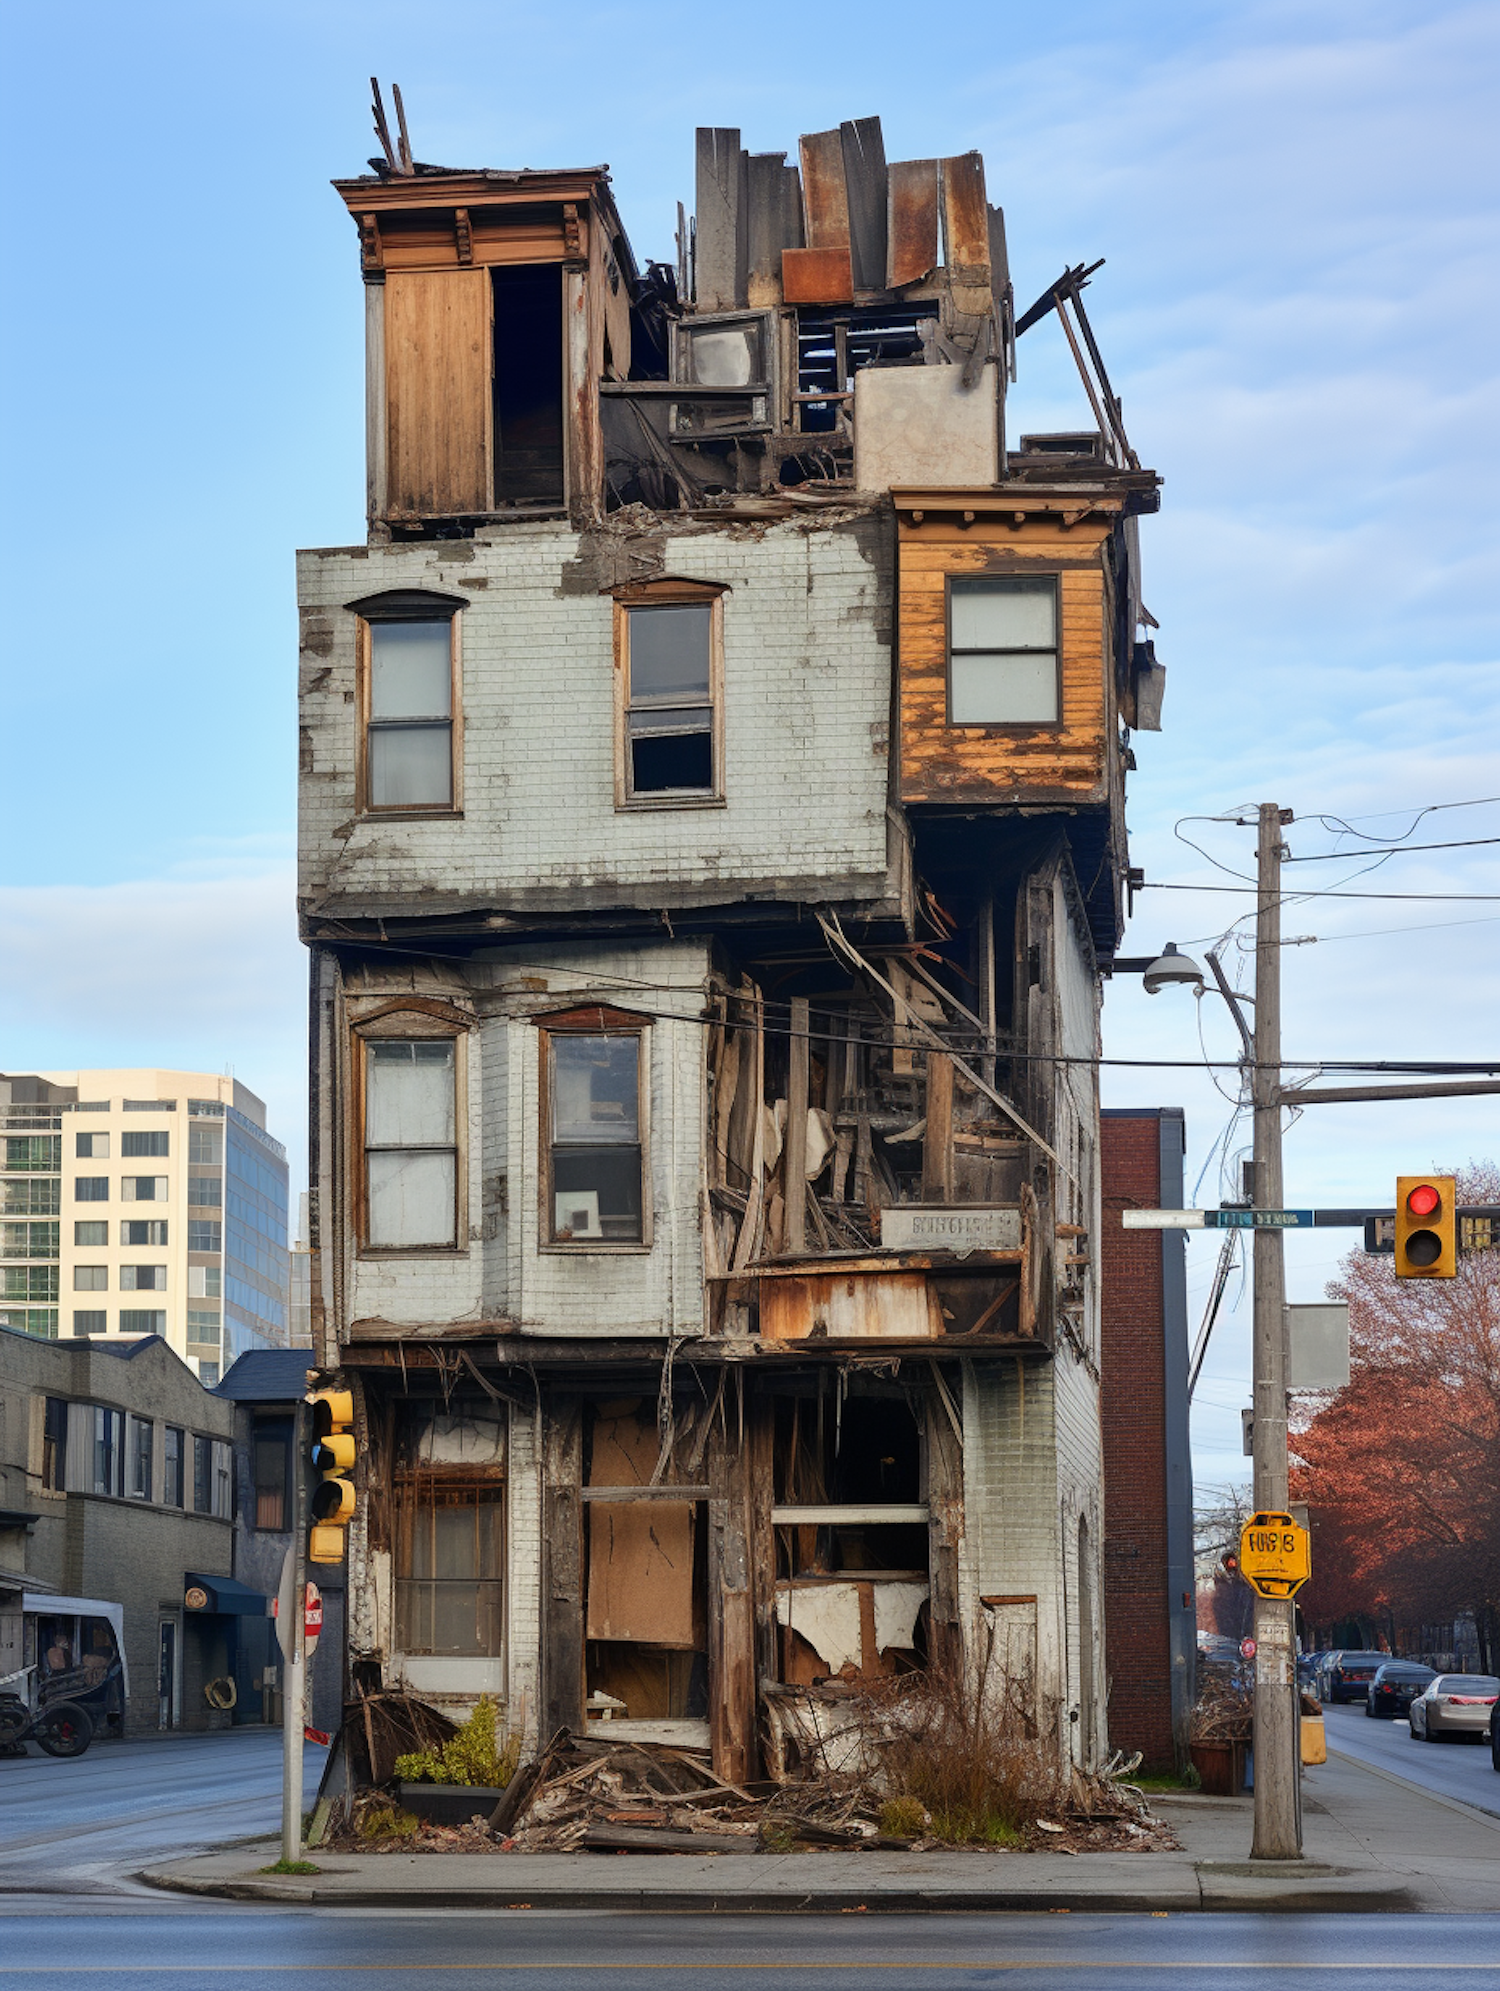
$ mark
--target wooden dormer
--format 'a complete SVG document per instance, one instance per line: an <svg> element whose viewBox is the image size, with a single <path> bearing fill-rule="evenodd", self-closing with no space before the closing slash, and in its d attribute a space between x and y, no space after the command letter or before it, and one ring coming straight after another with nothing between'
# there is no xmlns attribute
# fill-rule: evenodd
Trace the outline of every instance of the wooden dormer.
<svg viewBox="0 0 1500 1991"><path fill-rule="evenodd" d="M564 513L579 521L595 515L601 503L603 462L596 383L629 375L634 261L602 167L562 171L470 172L428 171L334 182L359 230L367 301L367 482L370 525L403 533L496 519Z"/></svg>
<svg viewBox="0 0 1500 1991"><path fill-rule="evenodd" d="M1132 615L1122 614L1130 584L1123 521L1156 505L1156 479L1151 472L1108 472L1052 488L1013 481L980 488L898 488L892 492L898 520L899 607L898 794L902 805L1068 807L1109 805L1119 793L1118 721L1133 717Z"/></svg>

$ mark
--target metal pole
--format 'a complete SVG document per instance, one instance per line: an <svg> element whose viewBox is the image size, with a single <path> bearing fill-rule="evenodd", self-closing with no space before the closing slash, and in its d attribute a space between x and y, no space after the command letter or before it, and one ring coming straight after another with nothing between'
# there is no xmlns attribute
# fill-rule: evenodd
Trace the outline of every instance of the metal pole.
<svg viewBox="0 0 1500 1991"><path fill-rule="evenodd" d="M291 1656L285 1659L283 1706L283 1771L282 1860L289 1863L301 1860L303 1785L306 1563L305 1406L297 1405L293 1430L293 1518L291 1607L293 1616Z"/></svg>
<svg viewBox="0 0 1500 1991"><path fill-rule="evenodd" d="M1299 1728L1291 1685L1295 1678L1293 1600L1255 1597L1254 1788L1253 1859L1301 1858ZM1280 1086L1280 885L1282 810L1269 802L1258 810L1258 893L1253 1067L1254 1205L1257 1210L1280 1210L1283 1198ZM1254 1499L1257 1510L1285 1511L1289 1494L1283 1240L1280 1230L1257 1228L1253 1235Z"/></svg>

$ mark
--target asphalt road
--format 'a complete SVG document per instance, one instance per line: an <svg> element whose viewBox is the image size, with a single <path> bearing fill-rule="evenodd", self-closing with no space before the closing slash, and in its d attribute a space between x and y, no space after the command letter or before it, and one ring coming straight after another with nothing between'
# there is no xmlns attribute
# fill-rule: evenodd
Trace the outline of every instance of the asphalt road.
<svg viewBox="0 0 1500 1991"><path fill-rule="evenodd" d="M1366 1765L1391 1772L1435 1795L1456 1799L1500 1817L1500 1774L1493 1769L1488 1741L1446 1740L1434 1744L1412 1739L1406 1717L1371 1719L1360 1705L1324 1706L1328 1746Z"/></svg>
<svg viewBox="0 0 1500 1991"><path fill-rule="evenodd" d="M687 1991L720 1991L729 1983L769 1991L845 1991L861 1981L925 1991L1096 1985L1115 1991L1224 1991L1262 1984L1270 1991L1407 1991L1500 1984L1500 1949L1495 1918L1334 1915L757 1917L356 1911L93 1905L91 1912L55 1912L56 1902L0 1918L0 1987L8 1991L76 1991L80 1987L151 1991L177 1984L199 1991L286 1991L300 1985L358 1985L361 1991L402 1991L433 1981L485 1991L597 1991L600 1986L668 1983Z"/></svg>
<svg viewBox="0 0 1500 1991"><path fill-rule="evenodd" d="M0 1895L36 1889L76 1893L108 1888L150 1860L280 1831L281 1731L249 1728L217 1734L176 1736L133 1742L95 1744L79 1759L47 1758L32 1746L25 1759L0 1760ZM304 1754L305 1807L310 1809L325 1752L309 1745Z"/></svg>

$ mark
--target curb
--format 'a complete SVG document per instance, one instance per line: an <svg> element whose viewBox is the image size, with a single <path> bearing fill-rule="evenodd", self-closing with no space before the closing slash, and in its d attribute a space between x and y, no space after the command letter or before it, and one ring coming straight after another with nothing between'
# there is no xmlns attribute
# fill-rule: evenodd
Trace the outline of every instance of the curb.
<svg viewBox="0 0 1500 1991"><path fill-rule="evenodd" d="M732 1914L1110 1913L1129 1914L1209 1912L1412 1912L1422 1907L1420 1896L1405 1886L1388 1887L1380 1877L1312 1876L1291 1883L1267 1874L1264 1892L1258 1876L1195 1874L1191 1883L1157 1893L1073 1888L1043 1894L1010 1886L936 1891L917 1887L869 1891L843 1886L800 1892L639 1887L576 1888L496 1885L425 1890L409 1899L410 1908ZM198 1896L316 1907L393 1907L399 1903L390 1890L359 1884L341 1887L249 1876L218 1879L145 1869L133 1877L152 1888Z"/></svg>
<svg viewBox="0 0 1500 1991"><path fill-rule="evenodd" d="M1471 1817L1494 1828L1500 1825L1500 1811L1477 1803L1434 1791L1415 1781L1344 1750L1340 1750L1331 1742L1328 1746L1329 1753L1399 1787L1417 1794L1438 1805Z"/></svg>

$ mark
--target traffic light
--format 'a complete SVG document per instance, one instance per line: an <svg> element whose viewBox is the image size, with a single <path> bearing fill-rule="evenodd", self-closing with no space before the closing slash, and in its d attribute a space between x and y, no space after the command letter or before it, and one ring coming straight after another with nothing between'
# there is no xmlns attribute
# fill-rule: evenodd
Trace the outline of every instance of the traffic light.
<svg viewBox="0 0 1500 1991"><path fill-rule="evenodd" d="M352 1477L356 1448L352 1426L354 1417L352 1394L346 1390L329 1389L316 1392L312 1398L314 1436L310 1462L323 1474L311 1497L310 1507L312 1523L308 1551L309 1560L316 1563L337 1563L343 1560L346 1528L354 1515L355 1493Z"/></svg>
<svg viewBox="0 0 1500 1991"><path fill-rule="evenodd" d="M1220 1554L1219 1562L1221 1570L1226 1576L1232 1577L1240 1575L1240 1559L1238 1553L1232 1549L1227 1549Z"/></svg>
<svg viewBox="0 0 1500 1991"><path fill-rule="evenodd" d="M1451 1176L1430 1175L1397 1177L1395 1273L1398 1279L1453 1278L1456 1274L1456 1180Z"/></svg>

